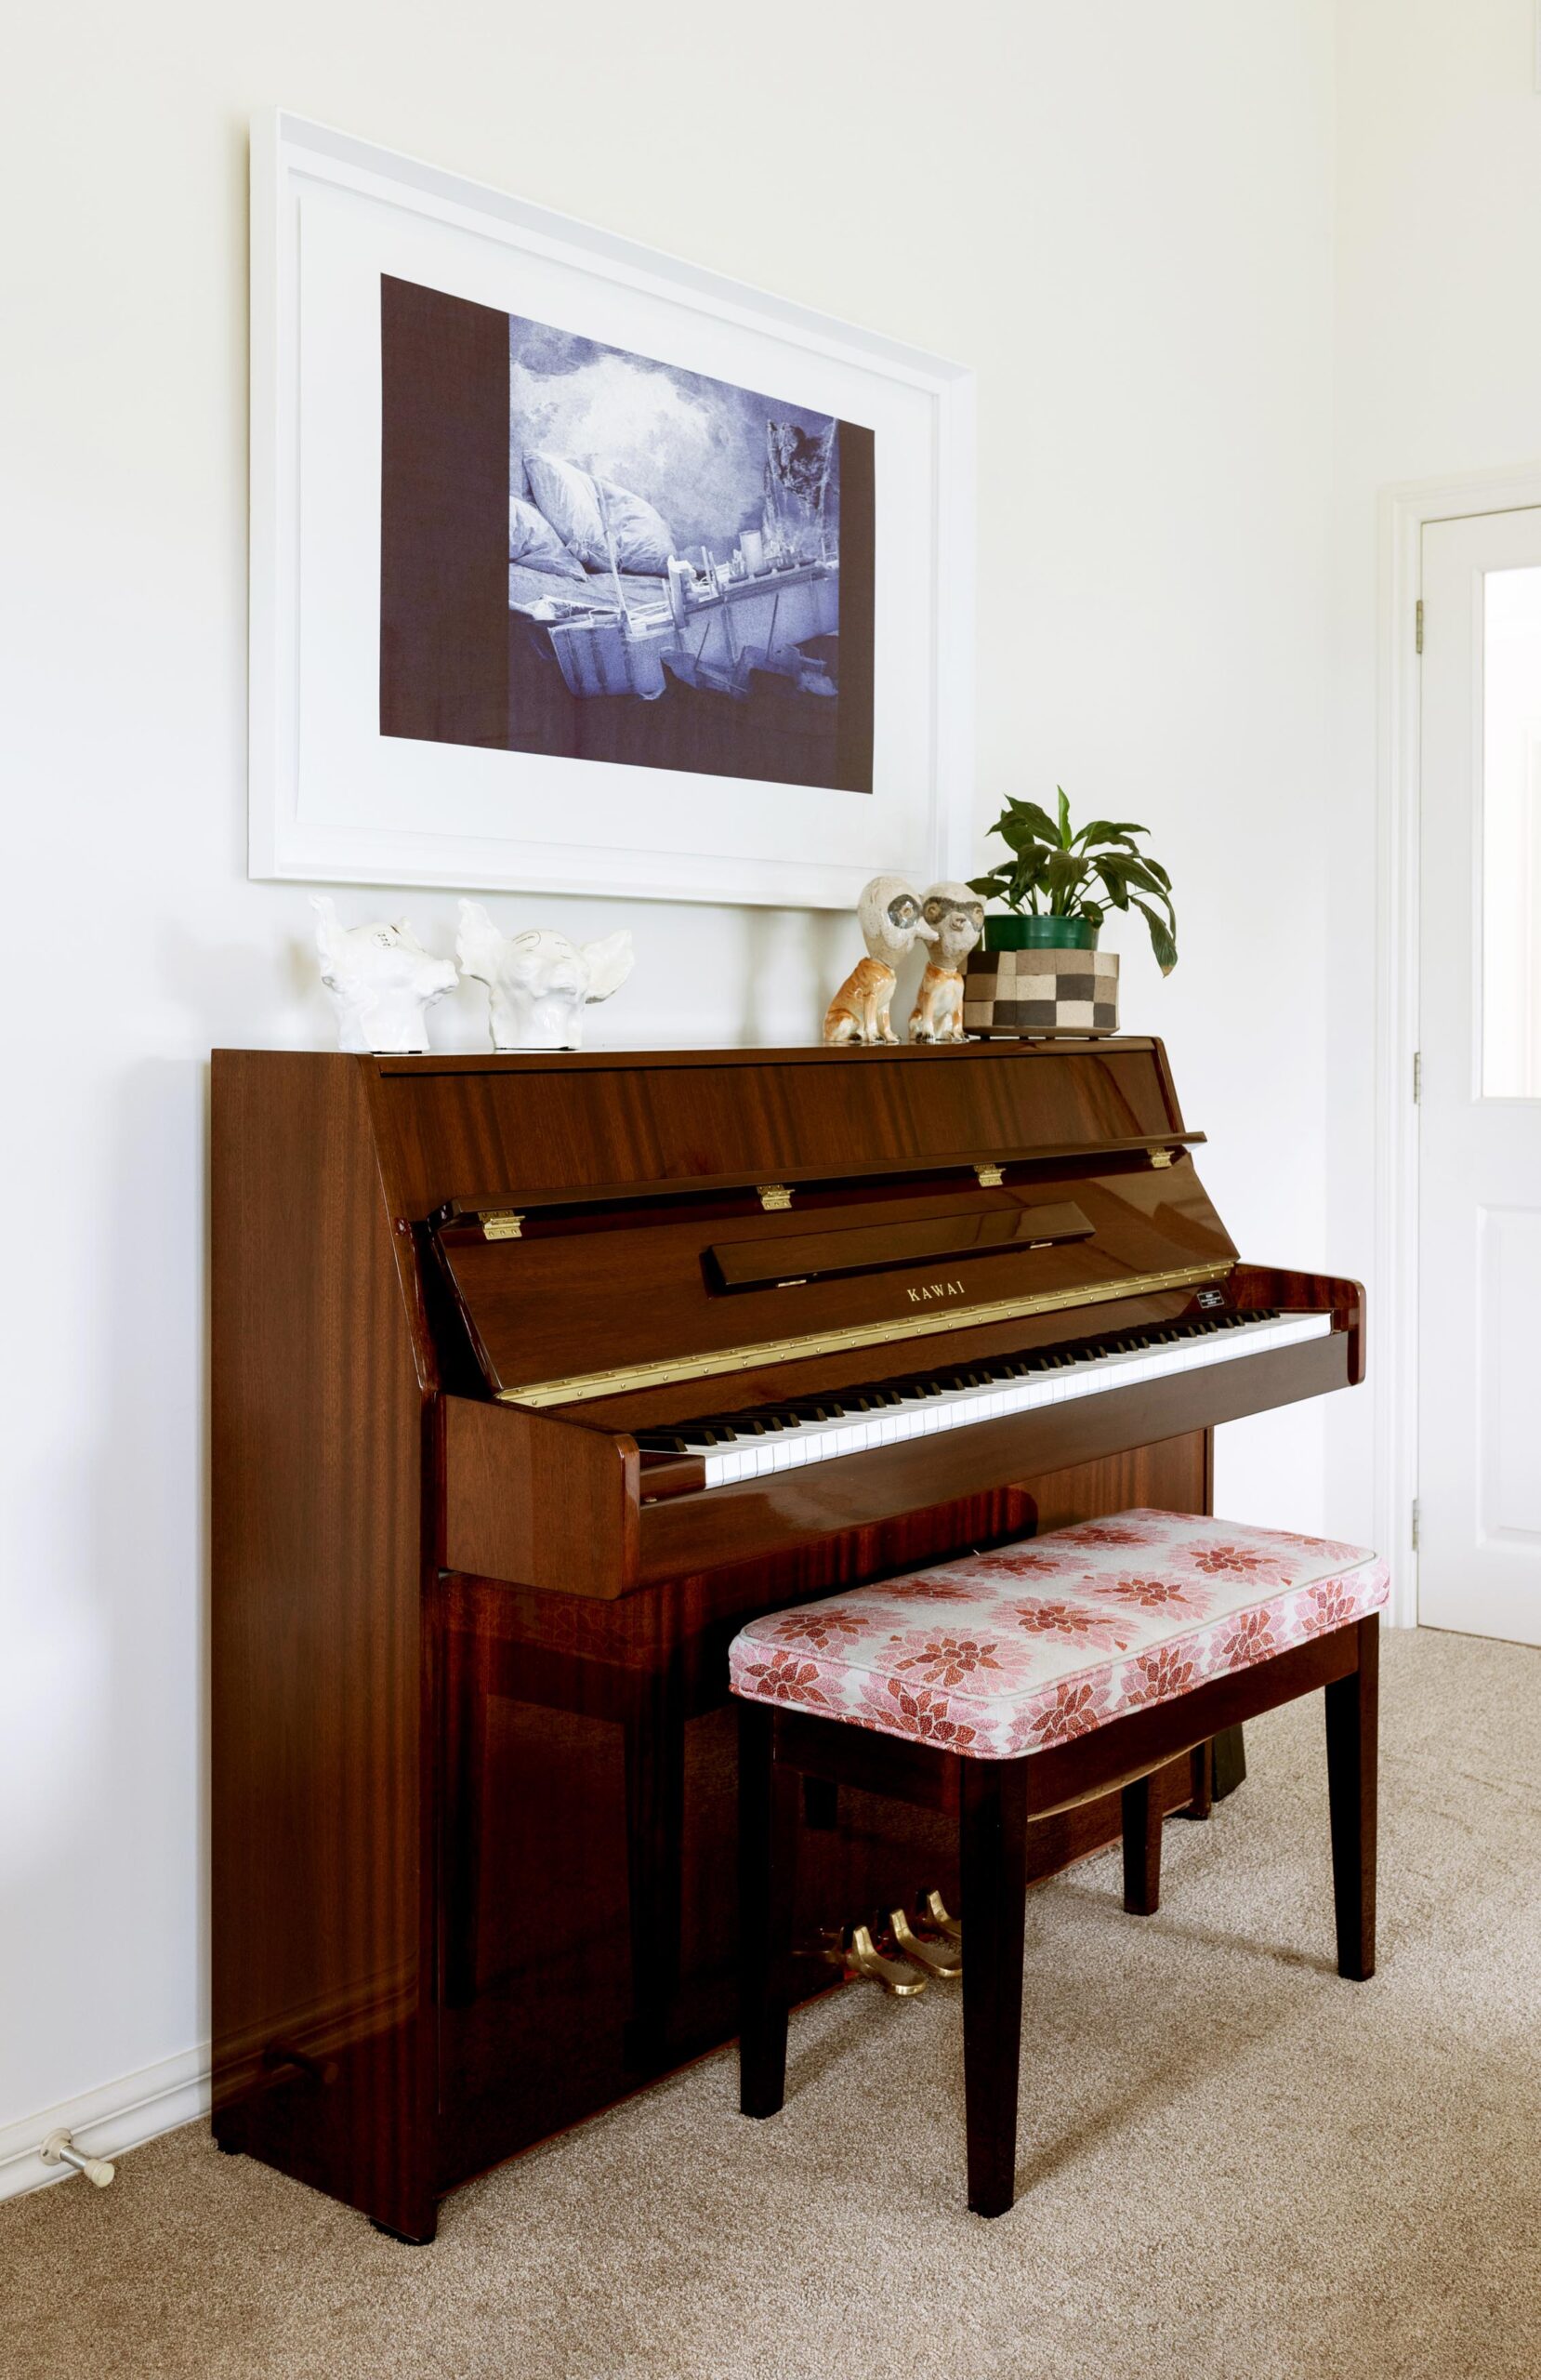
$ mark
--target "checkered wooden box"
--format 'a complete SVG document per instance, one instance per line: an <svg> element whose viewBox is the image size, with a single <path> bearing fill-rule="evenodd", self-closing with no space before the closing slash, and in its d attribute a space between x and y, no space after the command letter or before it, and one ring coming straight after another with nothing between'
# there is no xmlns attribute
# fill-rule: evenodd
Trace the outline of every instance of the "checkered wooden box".
<svg viewBox="0 0 1541 2380"><path fill-rule="evenodd" d="M969 955L966 972L963 1022L966 1033L980 1035L1071 1037L1115 1033L1118 1025L1118 956L1111 952L1053 948L976 950Z"/></svg>

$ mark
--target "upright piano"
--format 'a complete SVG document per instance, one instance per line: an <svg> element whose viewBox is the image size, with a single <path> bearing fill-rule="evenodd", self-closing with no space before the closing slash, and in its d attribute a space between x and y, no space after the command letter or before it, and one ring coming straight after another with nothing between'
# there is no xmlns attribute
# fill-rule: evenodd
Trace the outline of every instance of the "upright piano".
<svg viewBox="0 0 1541 2380"><path fill-rule="evenodd" d="M1136 1038L904 1049L407 1058L220 1051L213 1064L213 1964L216 2137L353 2205L406 2241L431 2239L443 2193L732 2035L735 1739L725 1650L747 1618L894 1571L1134 1504L1207 1511L1216 1424L1360 1380L1363 1299L1355 1283L1243 1263L1205 1193L1162 1046ZM954 1845L928 1815L845 1791L810 1803L798 1928L807 1945L929 1887L955 1896ZM1117 1834L1116 1796L1041 1827L1031 1858L1042 1875ZM1201 1805L1209 1784L1198 1758L1162 1773L1162 1806Z"/></svg>

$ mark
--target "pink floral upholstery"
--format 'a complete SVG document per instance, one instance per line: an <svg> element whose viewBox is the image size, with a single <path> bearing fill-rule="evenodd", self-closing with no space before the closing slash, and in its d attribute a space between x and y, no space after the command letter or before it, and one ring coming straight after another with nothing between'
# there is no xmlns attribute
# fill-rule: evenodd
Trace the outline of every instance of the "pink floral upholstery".
<svg viewBox="0 0 1541 2380"><path fill-rule="evenodd" d="M1363 1548L1197 1516L1138 1509L984 1554L977 1554L753 1621L734 1639L729 1659L731 1690L744 1699L784 1704L981 1758L1009 1758L1061 1743L1140 1706L1177 1698L1206 1679L1241 1669L1376 1609L1390 1592L1387 1566Z"/></svg>

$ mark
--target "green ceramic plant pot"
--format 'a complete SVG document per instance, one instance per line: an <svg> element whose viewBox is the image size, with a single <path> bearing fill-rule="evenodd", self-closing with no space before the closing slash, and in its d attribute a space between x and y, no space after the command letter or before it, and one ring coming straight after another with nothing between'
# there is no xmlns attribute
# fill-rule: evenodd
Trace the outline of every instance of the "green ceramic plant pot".
<svg viewBox="0 0 1541 2380"><path fill-rule="evenodd" d="M1096 950L1099 941L1100 927L1081 918L1007 914L987 915L984 921L984 947L989 950L1049 949Z"/></svg>

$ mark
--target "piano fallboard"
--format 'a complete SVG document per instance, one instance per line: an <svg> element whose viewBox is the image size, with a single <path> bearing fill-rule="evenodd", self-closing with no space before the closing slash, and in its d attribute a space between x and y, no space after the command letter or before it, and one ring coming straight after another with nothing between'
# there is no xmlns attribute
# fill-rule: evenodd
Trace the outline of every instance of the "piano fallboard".
<svg viewBox="0 0 1541 2380"><path fill-rule="evenodd" d="M639 1221L607 1219L602 1228L555 1219L529 1223L519 1238L486 1238L484 1225L455 1223L435 1236L492 1394L543 1408L860 1349L894 1348L973 1326L1095 1308L1115 1298L1184 1289L1222 1278L1236 1255L1186 1155L1172 1165L1075 1180L1073 1201L1012 1183L976 1190L977 1221L969 1227L953 1194L896 1197L853 1208L829 1191L797 1212L716 1213L676 1223L652 1209ZM796 1269L808 1244L825 1250L839 1238L860 1242L862 1263ZM976 1245L916 1257L911 1251L916 1233L941 1238L948 1229L975 1233ZM727 1286L721 1269L736 1263L759 1272L755 1287ZM1072 1207L1087 1229L1065 1230Z"/></svg>

